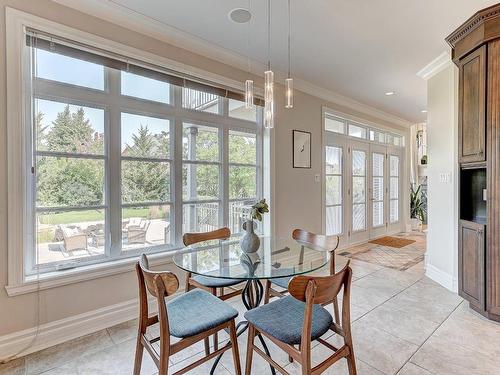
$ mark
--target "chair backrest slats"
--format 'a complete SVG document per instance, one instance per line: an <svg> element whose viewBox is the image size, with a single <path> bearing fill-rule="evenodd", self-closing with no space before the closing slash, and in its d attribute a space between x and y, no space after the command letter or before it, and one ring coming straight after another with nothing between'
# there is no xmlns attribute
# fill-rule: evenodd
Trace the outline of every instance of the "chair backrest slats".
<svg viewBox="0 0 500 375"><path fill-rule="evenodd" d="M335 274L330 276L308 276L304 275L296 276L291 280L288 286L288 291L292 296L301 301L306 302L306 291L308 286L311 281L315 284L316 289L312 303L317 304L322 304L333 300L339 293L343 286L346 287L349 282L352 271L349 265L349 261L342 270Z"/></svg>
<svg viewBox="0 0 500 375"><path fill-rule="evenodd" d="M149 263L147 258L144 253L138 263L139 267L138 268L142 274L143 279L147 289L149 293L155 297L158 297L156 291L155 277L158 276L157 280L161 279L164 285L166 296L169 296L173 294L178 290L179 286L179 282L177 277L174 273L167 271L157 272L149 270Z"/></svg>
<svg viewBox="0 0 500 375"><path fill-rule="evenodd" d="M229 228L225 227L213 231L196 233L185 233L183 236L183 242L185 246L187 246L204 241L220 239L221 240L227 239L231 237L231 232Z"/></svg>
<svg viewBox="0 0 500 375"><path fill-rule="evenodd" d="M292 233L292 238L297 241L307 243L318 247L325 250L332 252L336 250L338 246L339 242L339 236L330 236L320 235L301 229L295 229Z"/></svg>

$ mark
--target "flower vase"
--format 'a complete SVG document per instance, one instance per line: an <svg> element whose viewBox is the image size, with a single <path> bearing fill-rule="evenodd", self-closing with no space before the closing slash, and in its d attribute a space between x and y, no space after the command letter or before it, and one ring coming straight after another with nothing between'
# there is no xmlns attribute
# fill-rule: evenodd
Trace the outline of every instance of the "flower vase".
<svg viewBox="0 0 500 375"><path fill-rule="evenodd" d="M255 234L254 229L254 223L252 219L250 219L243 223L242 227L245 232L244 233L240 240L240 246L243 252L248 253L253 253L259 250L260 244L260 238Z"/></svg>

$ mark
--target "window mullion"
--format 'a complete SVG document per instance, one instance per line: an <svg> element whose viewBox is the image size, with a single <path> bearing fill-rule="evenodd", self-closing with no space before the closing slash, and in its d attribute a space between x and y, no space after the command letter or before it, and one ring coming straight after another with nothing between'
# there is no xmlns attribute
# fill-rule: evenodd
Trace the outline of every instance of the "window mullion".
<svg viewBox="0 0 500 375"><path fill-rule="evenodd" d="M107 237L110 241L109 252L110 257L118 257L121 252L122 239L121 226L121 125L121 115L119 106L120 84L120 72L112 69L107 69L108 85L109 95L115 99L109 107L107 112L108 116L108 140L107 181L106 200L109 207L107 211L109 219L107 227L108 233Z"/></svg>
<svg viewBox="0 0 500 375"><path fill-rule="evenodd" d="M222 201L222 206L220 211L220 215L222 215L222 220L218 220L224 226L229 226L229 131L227 126L222 126L222 130L221 134L222 140L220 143L220 153L222 157L221 185L222 187L221 195Z"/></svg>
<svg viewBox="0 0 500 375"><path fill-rule="evenodd" d="M179 87L174 87L174 102L176 113L171 127L173 144L173 155L170 155L173 159L171 175L173 179L171 180L173 188L171 190L173 195L171 199L174 203L171 218L172 223L173 221L173 230L174 236L172 241L175 245L182 246L183 222L183 208L182 185L182 150L183 146L182 141L182 131L183 123L182 119L179 115L179 111L182 107L182 89Z"/></svg>

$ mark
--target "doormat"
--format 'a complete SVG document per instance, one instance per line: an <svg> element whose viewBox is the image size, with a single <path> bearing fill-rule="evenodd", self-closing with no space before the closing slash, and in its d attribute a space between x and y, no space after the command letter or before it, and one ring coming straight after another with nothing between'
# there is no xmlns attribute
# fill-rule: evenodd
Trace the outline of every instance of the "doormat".
<svg viewBox="0 0 500 375"><path fill-rule="evenodd" d="M422 261L424 258L426 247L425 236L410 235L412 239L397 237L385 237L346 249L340 255L370 263L375 264L394 269L404 271Z"/></svg>
<svg viewBox="0 0 500 375"><path fill-rule="evenodd" d="M401 248L416 242L417 241L403 238L389 236L385 236L380 238L369 241L370 243L396 248Z"/></svg>

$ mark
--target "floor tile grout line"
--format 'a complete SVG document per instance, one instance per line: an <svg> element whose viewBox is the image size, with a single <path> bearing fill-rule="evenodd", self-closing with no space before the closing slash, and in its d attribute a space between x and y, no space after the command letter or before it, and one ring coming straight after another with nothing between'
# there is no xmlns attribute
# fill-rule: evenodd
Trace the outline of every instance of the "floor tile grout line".
<svg viewBox="0 0 500 375"><path fill-rule="evenodd" d="M409 358L398 371L396 374L409 362L413 364L415 363L411 362L412 359L415 355L428 341L444 323L449 320L452 314L459 308L462 303L461 301L447 316L442 322L442 323L438 325L422 344L418 346L417 350L412 354ZM432 374L434 374L434 372L422 366L418 365L418 367L420 367L424 369Z"/></svg>

